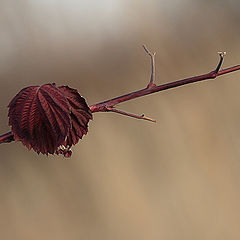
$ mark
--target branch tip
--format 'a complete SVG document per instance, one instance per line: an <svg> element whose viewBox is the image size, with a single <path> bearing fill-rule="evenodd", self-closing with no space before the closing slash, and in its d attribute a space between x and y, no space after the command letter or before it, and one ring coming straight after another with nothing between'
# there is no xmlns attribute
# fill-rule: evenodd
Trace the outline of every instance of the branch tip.
<svg viewBox="0 0 240 240"><path fill-rule="evenodd" d="M225 56L226 56L227 53L224 51L225 52L220 51L219 50L218 55L223 58Z"/></svg>
<svg viewBox="0 0 240 240"><path fill-rule="evenodd" d="M155 51L153 54L146 46L146 45L143 44L142 46L147 54L151 56L152 57L156 55Z"/></svg>
<svg viewBox="0 0 240 240"><path fill-rule="evenodd" d="M220 58L219 62L214 72L215 72L216 75L219 71L222 65L224 56L226 55L226 52L218 52L218 54Z"/></svg>

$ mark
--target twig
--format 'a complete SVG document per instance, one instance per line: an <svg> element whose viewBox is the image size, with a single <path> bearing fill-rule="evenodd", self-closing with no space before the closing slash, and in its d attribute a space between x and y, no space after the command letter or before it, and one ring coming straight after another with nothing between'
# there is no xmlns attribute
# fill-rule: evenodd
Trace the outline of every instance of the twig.
<svg viewBox="0 0 240 240"><path fill-rule="evenodd" d="M218 73L223 62L223 59L226 54L226 52L218 52L220 59L218 64L215 70L216 75Z"/></svg>
<svg viewBox="0 0 240 240"><path fill-rule="evenodd" d="M120 103L127 101L150 94L168 89L173 88L192 83L210 79L214 79L219 76L222 75L239 70L240 70L240 65L238 65L221 70L220 70L223 60L225 53L223 52L224 53L219 53L220 59L216 68L216 69L206 74L201 75L188 78L168 83L160 85L149 87L133 92L124 95L108 100L90 106L92 113L97 112L106 112L108 107L113 107ZM145 48L144 49L149 55L149 51Z"/></svg>
<svg viewBox="0 0 240 240"><path fill-rule="evenodd" d="M144 114L140 115L136 115L136 114L129 113L116 109L112 107L108 107L107 110L107 112L113 112L127 116L132 117L137 119L148 120L146 121L156 122L156 120L150 118L145 116Z"/></svg>
<svg viewBox="0 0 240 240"><path fill-rule="evenodd" d="M151 72L150 81L147 86L147 88L150 88L156 86L155 81L155 57L156 53L155 52L153 53L150 52L144 44L143 47L146 52L150 57L151 63Z"/></svg>

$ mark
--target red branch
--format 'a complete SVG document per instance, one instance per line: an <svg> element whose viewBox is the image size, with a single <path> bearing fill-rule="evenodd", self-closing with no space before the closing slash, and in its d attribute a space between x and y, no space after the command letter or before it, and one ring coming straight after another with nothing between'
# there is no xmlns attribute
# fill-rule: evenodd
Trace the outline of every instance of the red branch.
<svg viewBox="0 0 240 240"><path fill-rule="evenodd" d="M156 121L143 115L137 115L119 110L115 108L116 105L123 102L140 97L150 94L169 89L192 83L210 79L214 79L218 76L230 73L235 71L240 70L240 65L233 66L222 70L220 70L223 60L225 53L219 52L220 59L216 69L206 74L201 75L180 80L160 85L156 85L154 82L155 78L155 63L154 59L155 53L151 53L144 45L144 49L150 57L151 63L151 75L150 80L146 88L133 92L124 95L108 100L95 104L90 107L92 113L99 112L113 112L124 115L136 118L150 121L154 122ZM7 133L0 136L0 143L4 143L14 141L14 137L11 131Z"/></svg>
<svg viewBox="0 0 240 240"><path fill-rule="evenodd" d="M201 75L188 78L156 86L153 81L154 77L155 70L154 61L154 57L155 53L153 54L147 50L145 46L144 47L145 51L151 56L151 69L152 69L150 81L146 88L133 92L102 102L90 106L92 113L97 112L108 112L112 109L118 104L127 101L150 94L169 89L192 83L210 79L214 79L219 76L222 75L239 70L240 70L240 65L238 65L224 69L220 71L219 70L222 64L224 55L227 53L223 52L219 52L220 60L215 70L212 71L206 74ZM113 112L117 112L115 109ZM126 112L124 115L128 115Z"/></svg>
<svg viewBox="0 0 240 240"><path fill-rule="evenodd" d="M12 131L8 132L0 136L0 143L5 143L9 142L14 141L14 138L12 132L10 132Z"/></svg>
<svg viewBox="0 0 240 240"><path fill-rule="evenodd" d="M149 88L146 88L133 92L102 102L95 104L90 106L90 108L93 113L96 112L107 112L107 107L112 107L120 103L133 99L140 97L157 92L169 89L196 82L210 79L214 79L219 76L222 75L239 70L240 70L240 65L235 65L237 66L230 67L222 70L217 73L213 71L209 73L197 76L184 79L164 84Z"/></svg>

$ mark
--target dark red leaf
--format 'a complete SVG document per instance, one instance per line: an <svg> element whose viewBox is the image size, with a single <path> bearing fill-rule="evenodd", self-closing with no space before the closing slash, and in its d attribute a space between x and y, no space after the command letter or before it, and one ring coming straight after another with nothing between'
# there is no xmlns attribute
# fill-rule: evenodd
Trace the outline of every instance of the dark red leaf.
<svg viewBox="0 0 240 240"><path fill-rule="evenodd" d="M83 97L81 97L77 91L66 86L56 87L55 84L47 84L40 86L32 86L22 89L9 104L9 125L11 125L15 140L20 141L29 149L33 148L38 153L49 154L62 154L66 157L71 157L71 152L70 147L78 142L81 137L85 134L87 134L89 120L92 119L92 114Z"/></svg>
<svg viewBox="0 0 240 240"><path fill-rule="evenodd" d="M25 88L19 92L9 105L9 123L12 127L12 131L14 135L15 140L20 141L29 149L33 148L36 152L46 154L50 153L53 154L59 146L63 144L69 132L71 124L70 115L70 105L62 93L54 84L46 84L41 86L32 86Z"/></svg>

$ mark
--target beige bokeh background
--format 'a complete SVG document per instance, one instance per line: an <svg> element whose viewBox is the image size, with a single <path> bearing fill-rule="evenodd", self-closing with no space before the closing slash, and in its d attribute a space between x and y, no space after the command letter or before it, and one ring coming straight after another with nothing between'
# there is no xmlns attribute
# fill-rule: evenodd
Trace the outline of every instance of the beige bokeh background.
<svg viewBox="0 0 240 240"><path fill-rule="evenodd" d="M157 119L157 124L141 121L110 113L96 113L90 124L89 133L73 150L73 157L68 161L60 156L44 156L28 150L20 143L0 144L0 239L9 240L51 239L66 240L141 240L240 239L240 233L240 87L240 71L210 81L186 86L137 99L120 105L120 109L149 116ZM149 59L141 47L142 42L156 52L157 82L162 83L208 72L216 66L218 59L217 52L224 49L228 53L224 63L225 67L240 63L240 1L162 0L103 0L99 1L55 0L0 0L0 133L8 131L7 105L13 96L25 86L55 82L60 85L65 84L78 89L90 105L144 87L149 79Z"/></svg>

